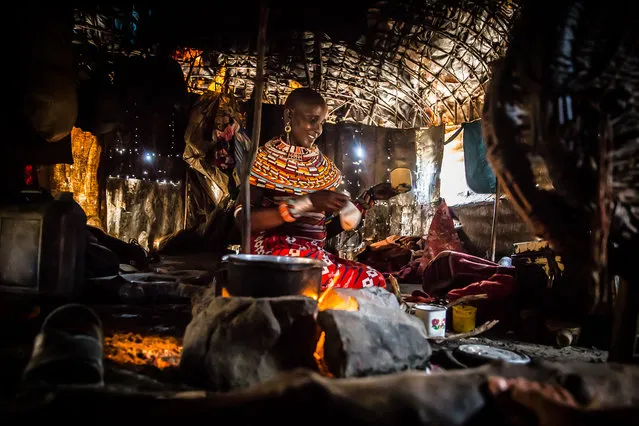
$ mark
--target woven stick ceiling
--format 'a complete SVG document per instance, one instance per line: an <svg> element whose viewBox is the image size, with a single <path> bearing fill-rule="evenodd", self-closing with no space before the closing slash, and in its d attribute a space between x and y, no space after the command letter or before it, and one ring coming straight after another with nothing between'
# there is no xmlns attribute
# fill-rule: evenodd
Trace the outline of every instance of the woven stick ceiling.
<svg viewBox="0 0 639 426"><path fill-rule="evenodd" d="M265 102L278 104L283 102L290 91L299 86L312 86L324 95L329 105L329 122L349 121L395 128L425 127L445 123L459 123L479 118L486 85L490 77L490 63L504 54L511 25L517 13L517 6L511 1L502 0L448 1L411 0L375 2L358 12L365 15L368 24L357 37L347 40L323 31L296 31L282 34L279 28L267 49ZM179 45L174 56L182 66L190 91L200 93L206 90L228 90L243 100L249 100L253 93L257 57L250 43L236 43L217 46L209 42L205 47ZM113 18L97 13L78 13L76 17L76 39L121 50L130 38L113 36ZM120 27L131 28L131 15L126 22L120 15ZM134 23L142 28L145 20L138 14Z"/></svg>

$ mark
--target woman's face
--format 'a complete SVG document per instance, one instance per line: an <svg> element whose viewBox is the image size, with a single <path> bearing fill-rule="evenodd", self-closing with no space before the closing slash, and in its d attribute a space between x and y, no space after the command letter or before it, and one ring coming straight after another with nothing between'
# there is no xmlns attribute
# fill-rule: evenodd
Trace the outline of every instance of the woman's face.
<svg viewBox="0 0 639 426"><path fill-rule="evenodd" d="M285 123L290 123L291 131L289 136L291 144L308 148L317 140L322 133L324 121L326 117L327 109L326 105L311 105L303 103L299 103L294 109L286 109L284 113Z"/></svg>

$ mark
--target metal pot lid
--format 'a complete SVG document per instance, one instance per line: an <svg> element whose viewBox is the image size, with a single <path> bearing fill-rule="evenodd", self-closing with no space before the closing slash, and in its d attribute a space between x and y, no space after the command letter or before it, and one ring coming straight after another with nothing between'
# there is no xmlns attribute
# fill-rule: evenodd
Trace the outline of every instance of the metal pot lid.
<svg viewBox="0 0 639 426"><path fill-rule="evenodd" d="M418 303L413 305L414 309L418 310L431 311L446 311L446 307L441 305L426 303Z"/></svg>
<svg viewBox="0 0 639 426"><path fill-rule="evenodd" d="M257 265L288 269L303 269L315 267L323 268L326 264L322 260L300 257L279 256L265 255L239 254L233 254L229 255L225 255L222 259L222 261L228 261L229 263L241 265Z"/></svg>
<svg viewBox="0 0 639 426"><path fill-rule="evenodd" d="M513 364L527 364L532 360L527 355L504 349L487 345L479 344L465 344L460 346L455 350L466 356L489 362L498 360Z"/></svg>

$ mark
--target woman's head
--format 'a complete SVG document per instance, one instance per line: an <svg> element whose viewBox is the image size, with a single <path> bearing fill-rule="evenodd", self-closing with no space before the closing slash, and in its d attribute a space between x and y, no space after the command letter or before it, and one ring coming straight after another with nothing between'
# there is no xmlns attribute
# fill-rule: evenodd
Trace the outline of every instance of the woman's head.
<svg viewBox="0 0 639 426"><path fill-rule="evenodd" d="M327 112L327 106L323 97L317 92L309 88L299 88L292 91L285 102L284 119L285 126L290 126L291 130L289 136L291 144L309 148L322 133L322 128Z"/></svg>

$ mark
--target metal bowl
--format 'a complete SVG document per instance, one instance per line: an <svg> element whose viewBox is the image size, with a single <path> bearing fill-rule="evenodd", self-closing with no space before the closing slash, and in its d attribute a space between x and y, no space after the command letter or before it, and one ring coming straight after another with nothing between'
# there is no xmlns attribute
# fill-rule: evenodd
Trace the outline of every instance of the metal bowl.
<svg viewBox="0 0 639 426"><path fill-rule="evenodd" d="M222 287L226 289L227 293L232 296L257 297L275 297L297 295L302 295L317 299L321 290L322 272L325 263L321 260L306 258L281 256L239 254L233 254L223 256L222 261L226 269L226 277L222 279Z"/></svg>

